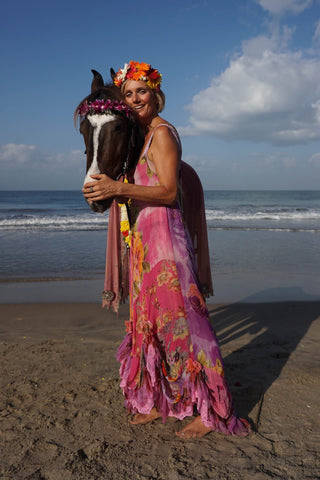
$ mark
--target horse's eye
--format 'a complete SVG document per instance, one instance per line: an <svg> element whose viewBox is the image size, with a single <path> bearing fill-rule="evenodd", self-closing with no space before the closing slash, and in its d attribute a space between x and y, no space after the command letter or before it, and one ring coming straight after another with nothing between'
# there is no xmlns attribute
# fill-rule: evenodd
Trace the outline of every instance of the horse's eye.
<svg viewBox="0 0 320 480"><path fill-rule="evenodd" d="M86 149L84 152L84 155L88 154L87 153Z"/></svg>
<svg viewBox="0 0 320 480"><path fill-rule="evenodd" d="M117 125L115 128L115 131L120 131L122 129L121 125Z"/></svg>

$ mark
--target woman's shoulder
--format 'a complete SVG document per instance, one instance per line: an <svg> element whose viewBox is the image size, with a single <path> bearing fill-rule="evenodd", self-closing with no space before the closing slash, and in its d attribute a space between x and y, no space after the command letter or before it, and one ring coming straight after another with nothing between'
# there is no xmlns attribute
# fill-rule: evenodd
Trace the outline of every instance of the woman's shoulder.
<svg viewBox="0 0 320 480"><path fill-rule="evenodd" d="M161 121L157 124L155 126L152 132L152 137L153 135L155 139L163 140L166 138L171 138L173 137L180 145L180 140L179 135L175 127L170 123L163 119L161 119Z"/></svg>
<svg viewBox="0 0 320 480"><path fill-rule="evenodd" d="M175 127L169 122L166 120L160 117L157 118L157 123L154 125L153 130L154 131L158 130L159 131L165 131L172 130L176 131Z"/></svg>

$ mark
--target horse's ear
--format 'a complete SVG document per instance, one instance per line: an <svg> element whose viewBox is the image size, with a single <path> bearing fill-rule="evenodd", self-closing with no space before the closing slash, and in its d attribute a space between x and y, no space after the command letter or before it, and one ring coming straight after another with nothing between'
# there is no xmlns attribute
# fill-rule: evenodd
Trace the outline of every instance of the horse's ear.
<svg viewBox="0 0 320 480"><path fill-rule="evenodd" d="M92 93L104 87L104 83L103 78L100 73L95 70L92 69L91 71L94 76L94 77L91 84L91 93Z"/></svg>
<svg viewBox="0 0 320 480"><path fill-rule="evenodd" d="M110 68L110 73L112 81L114 81L114 79L116 75L116 74L113 68Z"/></svg>

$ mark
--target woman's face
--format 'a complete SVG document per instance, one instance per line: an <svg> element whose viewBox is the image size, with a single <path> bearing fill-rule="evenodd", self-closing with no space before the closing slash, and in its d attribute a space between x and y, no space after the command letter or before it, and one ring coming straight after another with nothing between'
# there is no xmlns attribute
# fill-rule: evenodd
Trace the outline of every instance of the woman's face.
<svg viewBox="0 0 320 480"><path fill-rule="evenodd" d="M127 80L124 87L124 95L126 103L135 111L138 116L140 123L144 125L148 125L151 121L158 113L157 106L157 101L156 97L153 92L147 85L145 81Z"/></svg>

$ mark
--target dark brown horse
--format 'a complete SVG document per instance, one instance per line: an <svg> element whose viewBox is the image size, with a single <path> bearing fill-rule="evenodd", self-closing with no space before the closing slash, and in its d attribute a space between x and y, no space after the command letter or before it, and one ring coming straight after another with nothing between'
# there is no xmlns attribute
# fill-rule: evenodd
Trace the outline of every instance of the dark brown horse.
<svg viewBox="0 0 320 480"><path fill-rule="evenodd" d="M75 112L75 121L80 116L80 131L84 138L87 160L87 173L84 183L92 181L91 174L105 173L114 180L125 174L130 174L134 169L144 142L143 134L139 123L135 115L128 106L123 103L120 89L112 84L105 84L101 75L97 71L91 70L94 75L91 86L91 94L81 101ZM113 198L106 200L88 203L93 211L103 212L111 206Z"/></svg>

